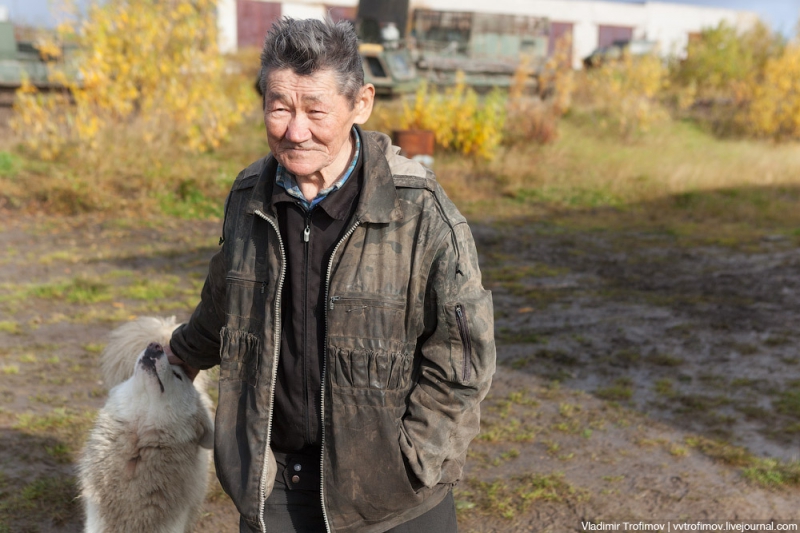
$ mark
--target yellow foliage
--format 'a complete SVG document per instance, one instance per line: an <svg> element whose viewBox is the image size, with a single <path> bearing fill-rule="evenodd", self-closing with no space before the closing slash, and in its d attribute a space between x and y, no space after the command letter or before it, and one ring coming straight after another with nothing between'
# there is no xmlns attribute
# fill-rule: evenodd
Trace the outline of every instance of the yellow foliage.
<svg viewBox="0 0 800 533"><path fill-rule="evenodd" d="M523 97L530 81L531 67L531 57L528 55L524 55L515 69L509 89L509 101L517 100Z"/></svg>
<svg viewBox="0 0 800 533"><path fill-rule="evenodd" d="M195 152L217 148L227 136L231 127L242 120L247 100L247 88L244 84L233 89L227 86L224 61L216 46L216 0L110 0L102 5L92 4L85 20L78 28L62 23L58 29L63 37L74 36L78 50L74 61L79 75L70 77L63 71L54 70L50 80L57 79L68 89L73 101L61 94L38 94L28 86L20 90L15 108L14 128L28 147L52 158L70 141L80 141L80 147L95 147L104 130L128 124L133 120L142 121L153 134L151 139L168 140ZM41 52L50 51L46 46Z"/></svg>
<svg viewBox="0 0 800 533"><path fill-rule="evenodd" d="M627 138L633 134L647 131L654 122L667 118L667 113L658 101L660 93L667 83L667 69L657 55L634 57L626 53L621 60L607 62L585 73L585 89L586 96L594 110L616 124L621 135Z"/></svg>
<svg viewBox="0 0 800 533"><path fill-rule="evenodd" d="M558 120L569 111L575 86L574 73L571 65L572 57L571 34L566 34L558 40L553 54L546 62L538 77L538 94L533 98L525 95L525 88L529 74L528 59L523 58L515 71L510 89L507 110L508 118L505 131L504 142L509 145L547 144L556 140L558 129Z"/></svg>
<svg viewBox="0 0 800 533"><path fill-rule="evenodd" d="M750 97L745 126L753 133L760 136L769 136L777 139L792 138L800 138L800 44L793 44L786 47L780 55L768 59L761 76L751 76L747 91Z"/></svg>
<svg viewBox="0 0 800 533"><path fill-rule="evenodd" d="M540 95L551 99L552 108L556 115L563 116L571 107L573 94L575 87L574 72L572 68L572 37L571 33L567 33L557 40L553 54L548 60L540 78Z"/></svg>
<svg viewBox="0 0 800 533"><path fill-rule="evenodd" d="M421 129L433 131L437 145L445 149L451 149L467 155L474 155L487 159L492 159L502 139L502 133L505 120L505 98L499 90L494 90L481 101L475 91L467 87L463 73L458 73L455 85L440 93L430 88L425 82L421 83L416 93L412 106L405 100L401 125L404 129Z"/></svg>
<svg viewBox="0 0 800 533"><path fill-rule="evenodd" d="M58 43L50 39L41 39L33 45L37 50L44 61L48 62L58 60L62 55L62 50Z"/></svg>

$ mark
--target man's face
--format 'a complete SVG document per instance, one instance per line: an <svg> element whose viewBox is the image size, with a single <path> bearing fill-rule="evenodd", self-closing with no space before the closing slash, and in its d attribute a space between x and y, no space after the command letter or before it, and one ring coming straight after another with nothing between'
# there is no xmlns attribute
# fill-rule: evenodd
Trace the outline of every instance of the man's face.
<svg viewBox="0 0 800 533"><path fill-rule="evenodd" d="M362 124L370 116L375 89L370 85L364 86L354 106L340 93L335 73L330 70L321 70L309 75L298 75L288 68L270 72L267 79L265 98L264 117L269 146L277 161L298 178L315 175L328 177L326 171L346 164L350 157L350 145L348 141L353 124Z"/></svg>

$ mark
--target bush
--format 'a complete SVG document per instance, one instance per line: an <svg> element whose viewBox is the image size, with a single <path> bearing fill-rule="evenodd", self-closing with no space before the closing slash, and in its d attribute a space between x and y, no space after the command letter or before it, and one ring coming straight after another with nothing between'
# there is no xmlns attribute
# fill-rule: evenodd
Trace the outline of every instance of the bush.
<svg viewBox="0 0 800 533"><path fill-rule="evenodd" d="M574 73L571 66L571 35L567 34L556 43L555 52L547 62L539 75L537 98L525 98L528 64L524 59L517 68L509 92L508 113L504 143L512 146L530 143L547 144L555 141L558 136L558 120L569 111L575 86Z"/></svg>
<svg viewBox="0 0 800 533"><path fill-rule="evenodd" d="M71 142L83 149L97 149L104 134L121 125L130 126L133 121L141 123L145 143L168 143L196 152L217 148L227 136L231 127L242 120L247 94L245 85L230 84L231 77L225 75L224 61L216 46L216 0L110 0L103 5L92 4L85 20L79 27L64 23L58 28L62 40L73 41L77 48L74 64L78 75L71 75L67 69L52 64L51 81L67 87L63 93L41 94L28 83L18 93L12 126L27 146L43 158L52 159ZM47 50L59 48L42 44Z"/></svg>
<svg viewBox="0 0 800 533"><path fill-rule="evenodd" d="M558 123L560 116L552 103L536 98L519 98L509 102L508 115L503 141L506 145L515 146L533 143L541 145L554 142L558 137Z"/></svg>
<svg viewBox="0 0 800 533"><path fill-rule="evenodd" d="M780 140L790 138L800 138L800 45L792 45L785 48L779 56L769 58L764 66L762 75L757 78L753 77L748 85L749 105L745 116L746 126L754 135L767 136Z"/></svg>
<svg viewBox="0 0 800 533"><path fill-rule="evenodd" d="M506 116L505 109L505 97L502 92L496 89L481 100L475 91L467 87L463 73L457 75L457 84L439 93L423 82L417 90L412 106L408 101L404 102L401 127L407 129L421 129L433 131L437 145L442 148L454 150L467 155L472 155L489 160L494 158L496 150L501 143Z"/></svg>
<svg viewBox="0 0 800 533"><path fill-rule="evenodd" d="M672 81L678 86L690 89L699 100L735 101L741 98L744 86L761 70L770 58L779 55L783 47L783 37L773 32L761 21L748 30L741 33L726 22L722 22L715 28L709 28L702 31L699 38L689 43L686 60L673 63Z"/></svg>
<svg viewBox="0 0 800 533"><path fill-rule="evenodd" d="M592 112L603 118L601 124L615 128L623 138L628 139L634 135L647 131L652 124L669 116L660 101L661 93L667 82L667 68L656 54L638 57L625 53L620 61L609 61L584 73L580 89L582 98Z"/></svg>

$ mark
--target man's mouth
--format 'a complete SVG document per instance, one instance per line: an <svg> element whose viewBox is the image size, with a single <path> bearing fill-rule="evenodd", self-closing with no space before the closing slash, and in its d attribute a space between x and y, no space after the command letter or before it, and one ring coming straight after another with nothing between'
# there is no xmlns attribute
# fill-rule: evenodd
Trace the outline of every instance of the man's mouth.
<svg viewBox="0 0 800 533"><path fill-rule="evenodd" d="M291 146L284 148L283 152L284 151L306 152L318 151L317 150L317 149L313 147L305 147L299 146L297 147Z"/></svg>

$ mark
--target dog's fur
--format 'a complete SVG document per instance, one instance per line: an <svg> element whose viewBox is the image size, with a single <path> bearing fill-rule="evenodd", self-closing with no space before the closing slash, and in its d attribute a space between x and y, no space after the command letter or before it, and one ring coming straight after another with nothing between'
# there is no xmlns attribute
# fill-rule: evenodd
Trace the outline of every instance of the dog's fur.
<svg viewBox="0 0 800 533"><path fill-rule="evenodd" d="M193 384L180 367L170 365L162 347L167 343L176 325L173 319L142 318L115 329L101 357L105 381L111 389L107 403L100 412L83 452L79 465L80 487L86 513L86 533L188 533L192 531L205 496L208 479L209 451L213 446L213 428L210 413L211 402L204 390L204 380L199 375Z"/></svg>

